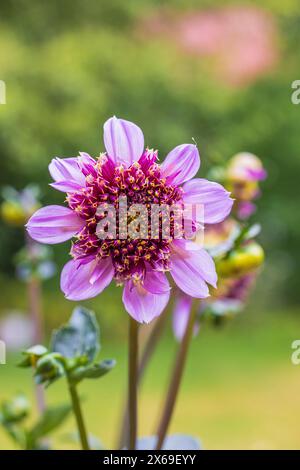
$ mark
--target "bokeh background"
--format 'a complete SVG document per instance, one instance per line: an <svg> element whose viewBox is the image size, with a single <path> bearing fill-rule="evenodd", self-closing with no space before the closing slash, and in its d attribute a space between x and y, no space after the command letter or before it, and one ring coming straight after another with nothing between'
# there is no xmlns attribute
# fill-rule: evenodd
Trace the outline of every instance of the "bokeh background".
<svg viewBox="0 0 300 470"><path fill-rule="evenodd" d="M244 150L258 154L268 172L268 179L264 182L256 216L263 228L260 240L266 252L266 263L251 301L243 314L219 328L205 324L193 344L172 427L173 432L185 432L199 436L205 448L299 448L300 393L300 367L291 364L291 342L300 337L299 279L300 269L300 215L299 206L300 138L300 107L291 103L291 83L299 77L300 12L298 0L234 1L159 0L70 1L8 0L1 5L0 30L0 79L6 82L8 104L0 106L0 184L22 188L30 183L38 183L42 190L42 203L61 203L63 196L49 187L48 163L55 156L74 156L84 150L96 157L102 149L102 124L111 114L134 121L143 129L147 145L159 149L161 158L177 144L196 139L202 159L201 176L205 175L213 165L221 165L234 154ZM103 356L116 358L119 366L102 382L82 387L88 427L109 446L113 445L126 382L126 353L127 317L122 309L119 290L111 287L98 299L84 303L97 313L102 332ZM0 321L15 312L27 316L26 286L16 279L14 258L24 243L24 232L18 227L9 227L2 219L0 230ZM144 435L153 432L176 343L168 329L156 354L141 389L140 431ZM54 257L58 267L58 274L44 285L43 311L47 333L68 318L74 305L64 299L59 289L59 271L68 257L69 244L54 247ZM15 367L17 355L12 353L6 366L0 366L0 399L7 398L20 389L32 395L30 374ZM68 399L63 383L57 383L46 394L50 403ZM58 447L67 446L62 435L75 426L71 418L56 436ZM10 448L11 444L0 429L0 448ZM22 327L16 323L15 332L22 334Z"/></svg>

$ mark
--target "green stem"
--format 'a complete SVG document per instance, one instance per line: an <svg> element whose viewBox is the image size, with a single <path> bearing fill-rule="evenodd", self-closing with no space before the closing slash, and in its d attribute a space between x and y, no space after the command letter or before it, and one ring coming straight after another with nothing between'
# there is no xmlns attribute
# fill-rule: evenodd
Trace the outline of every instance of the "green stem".
<svg viewBox="0 0 300 470"><path fill-rule="evenodd" d="M40 280L33 276L32 275L27 284L28 298L28 303L31 320L34 331L34 336L33 338L34 344L43 344L44 336L44 330L42 310L42 299L41 284ZM39 414L42 415L46 409L44 389L42 385L34 385L37 407ZM25 233L26 248L29 256L34 258L34 252L35 242Z"/></svg>
<svg viewBox="0 0 300 470"><path fill-rule="evenodd" d="M141 358L139 362L138 371L137 385L139 386L145 371L154 351L158 341L160 337L164 327L166 319L166 314L164 313L158 317L153 326L146 340L142 353ZM121 424L121 429L118 441L118 448L121 449L126 445L128 432L128 424L129 420L128 411L128 398L127 396L122 417Z"/></svg>
<svg viewBox="0 0 300 470"><path fill-rule="evenodd" d="M171 420L179 390L185 364L190 341L192 337L196 316L196 309L192 307L184 336L180 344L176 358L164 406L161 420L158 427L157 434L157 443L156 450L160 450L163 445Z"/></svg>
<svg viewBox="0 0 300 470"><path fill-rule="evenodd" d="M139 363L138 376L138 384L140 384L146 368L151 358L154 351L163 331L165 324L167 316L164 311L157 319L146 341L141 358Z"/></svg>
<svg viewBox="0 0 300 470"><path fill-rule="evenodd" d="M88 441L87 434L84 422L81 408L76 386L73 385L69 383L69 389L71 397L73 410L76 420L78 430L82 447L82 450L89 450L89 446Z"/></svg>
<svg viewBox="0 0 300 470"><path fill-rule="evenodd" d="M129 450L135 450L137 437L137 396L138 374L138 324L135 320L130 317L129 322L129 353L128 384L128 390L129 424Z"/></svg>
<svg viewBox="0 0 300 470"><path fill-rule="evenodd" d="M40 281L33 277L28 281L28 291L29 307L31 319L34 330L34 344L42 344L43 340L43 325L41 311L41 290ZM44 389L42 385L34 385L37 407L39 414L42 415L46 409Z"/></svg>

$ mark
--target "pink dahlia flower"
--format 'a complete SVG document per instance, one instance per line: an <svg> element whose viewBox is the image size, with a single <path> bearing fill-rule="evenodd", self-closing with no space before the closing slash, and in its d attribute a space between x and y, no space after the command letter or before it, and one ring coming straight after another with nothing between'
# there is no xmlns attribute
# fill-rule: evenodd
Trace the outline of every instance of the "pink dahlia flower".
<svg viewBox="0 0 300 470"><path fill-rule="evenodd" d="M56 244L75 237L71 252L72 258L64 267L61 274L61 288L67 299L78 301L98 296L113 280L124 286L123 303L128 313L139 322L147 323L160 314L167 305L170 295L170 285L165 273L169 272L178 287L191 297L202 298L209 296L208 284L216 286L217 277L213 260L206 251L184 236L179 239L175 237L174 222L171 216L170 236L164 238L160 229L158 238L149 232L139 237L121 236L118 230L114 237L100 238L97 231L99 224L108 214L98 210L103 204L118 210L120 197L126 197L128 207L137 204L145 206L148 211L152 204L171 206L175 204L181 206L199 204L204 208L205 223L218 223L228 216L233 202L229 194L221 185L202 179L192 179L200 168L200 157L196 146L192 144L179 145L169 153L162 164L158 164L156 151L145 149L143 133L140 128L131 122L113 117L104 124L104 141L106 152L96 160L84 152L77 158L53 159L48 168L54 181L52 187L67 194L67 207L53 205L41 208L31 217L27 225L28 232L32 238L42 243ZM126 224L134 222L135 216L130 215L126 220ZM191 222L194 228L200 223L196 216Z"/></svg>

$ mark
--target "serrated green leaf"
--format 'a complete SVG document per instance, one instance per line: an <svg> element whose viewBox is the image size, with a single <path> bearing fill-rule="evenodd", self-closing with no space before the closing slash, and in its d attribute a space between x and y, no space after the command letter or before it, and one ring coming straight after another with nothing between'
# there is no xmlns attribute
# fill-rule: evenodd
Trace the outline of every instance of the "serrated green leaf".
<svg viewBox="0 0 300 470"><path fill-rule="evenodd" d="M116 362L115 360L105 360L100 363L85 367L81 367L75 370L70 374L69 378L72 384L78 384L81 380L86 379L96 379L101 377L107 373L115 366Z"/></svg>
<svg viewBox="0 0 300 470"><path fill-rule="evenodd" d="M82 307L76 307L68 324L62 327L53 333L51 343L51 350L54 352L58 352L66 358L73 358L86 356L89 362L92 362L95 358L100 349L99 336L99 330L94 313Z"/></svg>

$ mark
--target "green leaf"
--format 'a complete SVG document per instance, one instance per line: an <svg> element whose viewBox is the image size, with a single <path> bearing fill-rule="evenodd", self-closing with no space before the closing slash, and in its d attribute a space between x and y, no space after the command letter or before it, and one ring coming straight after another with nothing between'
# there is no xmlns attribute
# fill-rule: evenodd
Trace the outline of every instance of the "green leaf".
<svg viewBox="0 0 300 470"><path fill-rule="evenodd" d="M27 448L26 447L27 438L26 431L19 425L15 423L2 423L4 428L8 434L13 440L15 442L23 449Z"/></svg>
<svg viewBox="0 0 300 470"><path fill-rule="evenodd" d="M72 384L78 384L81 380L86 379L96 379L101 377L107 373L115 366L116 362L115 360L105 360L100 363L85 367L81 367L73 371L69 376L70 380Z"/></svg>
<svg viewBox="0 0 300 470"><path fill-rule="evenodd" d="M95 358L100 349L99 334L99 330L94 313L82 307L77 307L75 308L68 324L62 327L53 333L51 343L51 350L58 353L67 358L73 358L86 356L89 362L92 362Z"/></svg>
<svg viewBox="0 0 300 470"><path fill-rule="evenodd" d="M42 437L48 434L58 427L62 424L69 414L72 408L69 404L48 408L41 417L38 421L33 427L30 432L30 439L34 447L37 441Z"/></svg>
<svg viewBox="0 0 300 470"><path fill-rule="evenodd" d="M261 229L261 228L260 224L254 224L252 225L246 224L243 226L241 226L240 232L239 234L236 238L234 242L234 247L235 249L240 247L245 241L255 238L260 233Z"/></svg>
<svg viewBox="0 0 300 470"><path fill-rule="evenodd" d="M248 228L248 230L245 235L245 239L247 240L252 239L259 235L261 231L261 225L257 223L252 225Z"/></svg>
<svg viewBox="0 0 300 470"><path fill-rule="evenodd" d="M4 401L1 406L0 417L0 422L3 427L8 434L22 449L26 449L26 432L21 425L24 419L28 416L30 409L30 405L27 399L23 394L19 394L14 397L10 400Z"/></svg>

